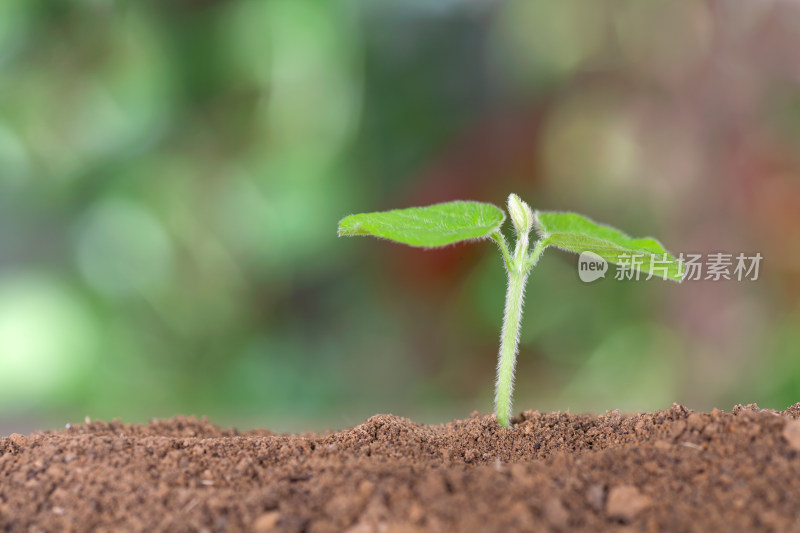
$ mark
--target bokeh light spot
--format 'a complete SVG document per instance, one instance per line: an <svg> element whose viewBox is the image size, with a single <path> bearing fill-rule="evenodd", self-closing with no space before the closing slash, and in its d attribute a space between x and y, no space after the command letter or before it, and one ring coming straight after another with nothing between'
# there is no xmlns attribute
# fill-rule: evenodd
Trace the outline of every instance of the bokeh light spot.
<svg viewBox="0 0 800 533"><path fill-rule="evenodd" d="M347 26L346 16L336 14L322 3L294 0L273 2L271 22L272 42L272 64L270 96L266 107L272 151L281 149L290 153L302 152L302 157L324 162L338 154L345 142L349 140L358 121L361 92L357 80L350 75L352 35L341 33L341 26Z"/></svg>
<svg viewBox="0 0 800 533"><path fill-rule="evenodd" d="M624 9L619 10L616 19L617 36L623 53L631 63L648 76L666 83L681 81L691 70L702 62L708 53L713 35L713 22L705 4L701 2L676 3L669 0L656 0L647 2L629 1L624 4Z"/></svg>
<svg viewBox="0 0 800 533"><path fill-rule="evenodd" d="M512 78L532 79L564 76L577 68L601 47L604 37L604 21L601 3L572 0L553 2L546 0L517 0L504 5L493 30L493 52L496 60L506 66Z"/></svg>
<svg viewBox="0 0 800 533"><path fill-rule="evenodd" d="M125 199L108 199L93 207L78 224L76 249L79 268L88 283L96 289L109 294L124 295L155 288L164 283L169 274L172 257L172 249L169 237L157 218L141 205Z"/></svg>
<svg viewBox="0 0 800 533"><path fill-rule="evenodd" d="M57 282L44 277L25 275L7 277L0 280L0 384L0 401L5 404L24 403L30 400L61 391L85 374L95 357L98 340L98 331L89 311L76 295Z"/></svg>
<svg viewBox="0 0 800 533"><path fill-rule="evenodd" d="M544 155L547 172L557 188L569 193L583 189L613 197L637 179L641 163L641 149L637 142L633 118L628 110L613 98L607 98L601 91L582 93L564 100L555 108L546 125L546 138L544 144Z"/></svg>
<svg viewBox="0 0 800 533"><path fill-rule="evenodd" d="M29 157L25 147L17 136L0 122L0 170L0 186L6 182L16 182L22 180L27 176L29 168Z"/></svg>

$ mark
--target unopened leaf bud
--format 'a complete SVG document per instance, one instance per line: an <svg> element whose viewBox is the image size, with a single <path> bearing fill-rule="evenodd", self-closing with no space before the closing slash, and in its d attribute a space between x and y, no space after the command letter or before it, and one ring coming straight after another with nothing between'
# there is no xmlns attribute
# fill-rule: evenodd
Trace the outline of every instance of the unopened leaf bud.
<svg viewBox="0 0 800 533"><path fill-rule="evenodd" d="M532 228L533 218L533 214L529 205L520 199L518 195L511 193L508 198L508 210L513 224L518 235L523 235L527 236L530 232Z"/></svg>

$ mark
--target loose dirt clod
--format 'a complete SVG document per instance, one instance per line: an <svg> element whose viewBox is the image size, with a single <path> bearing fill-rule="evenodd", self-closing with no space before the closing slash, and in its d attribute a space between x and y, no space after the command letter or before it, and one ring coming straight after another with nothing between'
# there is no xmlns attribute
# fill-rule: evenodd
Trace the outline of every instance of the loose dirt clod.
<svg viewBox="0 0 800 533"><path fill-rule="evenodd" d="M19 447L24 446L27 442L27 438L24 436L16 433L12 433L8 438L11 443Z"/></svg>
<svg viewBox="0 0 800 533"><path fill-rule="evenodd" d="M800 451L800 420L791 420L786 423L782 434L790 446L793 450Z"/></svg>
<svg viewBox="0 0 800 533"><path fill-rule="evenodd" d="M800 407L799 403L783 412L763 411L754 406L736 406L732 412L694 413L680 406L647 414L594 416L530 412L521 413L508 430L499 427L492 416L476 416L439 426L425 426L391 415L376 415L354 428L330 434L278 435L262 430L240 433L191 418L160 419L144 426L94 421L62 431L0 438L0 531L178 531L339 532L361 533L403 531L617 531L623 528L652 531L789 530L796 525L796 502L800 500Z"/></svg>
<svg viewBox="0 0 800 533"><path fill-rule="evenodd" d="M568 527L569 514L558 498L551 498L545 503L544 510L544 515L549 523L556 528L560 529Z"/></svg>
<svg viewBox="0 0 800 533"><path fill-rule="evenodd" d="M252 530L256 533L266 533L274 531L280 519L280 513L276 511L268 512L261 515L253 522Z"/></svg>
<svg viewBox="0 0 800 533"><path fill-rule="evenodd" d="M650 506L652 501L649 497L642 494L636 487L628 485L621 485L611 489L609 493L606 508L609 516L627 522L631 521L643 510Z"/></svg>

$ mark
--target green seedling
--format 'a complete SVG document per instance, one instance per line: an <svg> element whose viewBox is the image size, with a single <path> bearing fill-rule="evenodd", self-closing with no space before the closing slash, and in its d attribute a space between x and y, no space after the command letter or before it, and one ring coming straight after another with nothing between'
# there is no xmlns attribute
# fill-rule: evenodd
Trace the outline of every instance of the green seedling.
<svg viewBox="0 0 800 533"><path fill-rule="evenodd" d="M516 238L513 253L500 230L505 220L505 213L493 204L468 201L454 201L427 206L351 215L339 221L338 236L368 235L416 247L431 248L441 247L464 241L490 239L496 242L502 254L508 278L508 283L497 370L495 408L498 423L505 428L509 426L514 371L517 353L525 287L529 273L547 247L552 246L576 253L592 252L606 261L651 274L658 272L662 278L680 282L684 273L683 264L665 250L659 242L651 238L632 238L613 228L596 223L585 217L574 213L534 211L515 194L510 194L507 205ZM530 246L529 235L535 226L539 239Z"/></svg>

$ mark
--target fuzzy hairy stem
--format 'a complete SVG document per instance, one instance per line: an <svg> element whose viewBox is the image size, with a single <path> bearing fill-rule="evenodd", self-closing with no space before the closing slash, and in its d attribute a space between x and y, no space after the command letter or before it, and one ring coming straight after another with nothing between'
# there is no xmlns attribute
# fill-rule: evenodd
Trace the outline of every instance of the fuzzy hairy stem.
<svg viewBox="0 0 800 533"><path fill-rule="evenodd" d="M495 406L498 424L508 428L511 410L511 398L513 390L513 378L519 339L519 329L522 313L524 291L528 275L528 271L524 269L521 261L508 271L508 284L503 325L497 371Z"/></svg>
<svg viewBox="0 0 800 533"><path fill-rule="evenodd" d="M548 239L544 238L535 243L533 250L526 257L527 249L527 238L523 241L518 240L514 256L507 262L508 284L497 371L495 402L495 409L498 423L504 427L508 427L510 422L514 373L519 342L519 336L526 283L530 271L537 262L542 253L549 243Z"/></svg>

